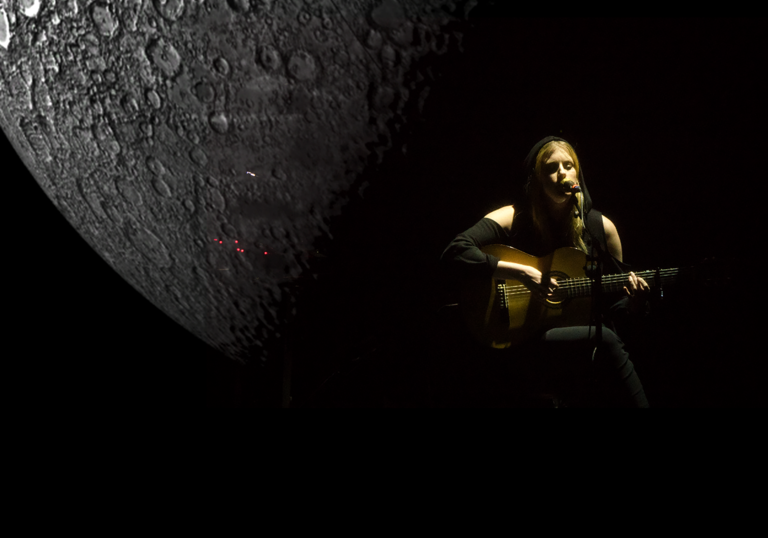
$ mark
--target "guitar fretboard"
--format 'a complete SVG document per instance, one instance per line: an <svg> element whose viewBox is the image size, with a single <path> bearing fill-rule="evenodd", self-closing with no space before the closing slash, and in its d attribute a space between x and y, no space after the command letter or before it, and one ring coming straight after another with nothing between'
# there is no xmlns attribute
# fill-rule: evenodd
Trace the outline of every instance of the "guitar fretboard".
<svg viewBox="0 0 768 538"><path fill-rule="evenodd" d="M565 292L568 298L572 298L588 296L592 293L592 280L586 277L557 280L558 284L557 293L561 294ZM658 286L664 287L672 284L677 280L680 270L679 268L659 269L657 279L657 270L635 272L635 275L645 280L652 289ZM625 286L629 287L629 274L624 274L602 275L602 291L608 293L622 291ZM521 284L506 286L505 292L508 300L518 296L530 295L530 290Z"/></svg>

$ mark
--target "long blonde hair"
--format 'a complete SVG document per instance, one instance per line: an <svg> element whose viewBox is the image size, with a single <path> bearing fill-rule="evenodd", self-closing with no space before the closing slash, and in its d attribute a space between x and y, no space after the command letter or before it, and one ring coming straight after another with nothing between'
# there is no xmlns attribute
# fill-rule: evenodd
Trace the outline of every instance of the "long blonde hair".
<svg viewBox="0 0 768 538"><path fill-rule="evenodd" d="M577 176L580 169L579 161L575 151L566 141L551 141L543 146L536 157L534 171L534 176L529 178L527 188L531 209L531 215L534 226L548 251L564 246L571 246L587 253L587 248L582 238L584 224L581 218L577 218L578 208L582 202L582 193L575 193L576 201L571 210L570 216L562 223L557 223L551 218L546 205L546 196L541 182L537 180L542 174L542 169L545 162L558 148L565 150L572 158Z"/></svg>

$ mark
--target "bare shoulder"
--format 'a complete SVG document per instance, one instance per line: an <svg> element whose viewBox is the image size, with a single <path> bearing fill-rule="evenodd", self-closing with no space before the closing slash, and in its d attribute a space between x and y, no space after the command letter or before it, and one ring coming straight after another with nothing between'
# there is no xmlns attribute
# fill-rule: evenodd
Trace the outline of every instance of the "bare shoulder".
<svg viewBox="0 0 768 538"><path fill-rule="evenodd" d="M618 260L623 262L623 254L621 242L616 228L613 222L603 215L602 218L606 236L606 242L610 254Z"/></svg>
<svg viewBox="0 0 768 538"><path fill-rule="evenodd" d="M613 222L604 215L603 214L602 219L604 228L607 236L617 236L618 234L617 230Z"/></svg>
<svg viewBox="0 0 768 538"><path fill-rule="evenodd" d="M496 222L508 232L511 230L515 212L513 205L508 205L493 211L485 216L484 218L488 218Z"/></svg>

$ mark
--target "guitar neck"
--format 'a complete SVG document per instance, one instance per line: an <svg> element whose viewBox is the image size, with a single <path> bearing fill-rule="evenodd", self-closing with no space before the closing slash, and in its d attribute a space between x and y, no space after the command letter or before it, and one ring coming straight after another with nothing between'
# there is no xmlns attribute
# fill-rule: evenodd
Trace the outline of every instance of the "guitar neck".
<svg viewBox="0 0 768 538"><path fill-rule="evenodd" d="M680 272L679 268L664 269L656 270L652 270L635 272L635 275L645 280L651 288L662 287L668 286L676 282L679 276ZM573 278L557 282L561 288L567 291L569 297L581 297L590 295L592 291L592 280L588 278ZM602 276L602 291L605 293L618 292L622 291L625 286L628 286L629 278L627 274L611 274Z"/></svg>

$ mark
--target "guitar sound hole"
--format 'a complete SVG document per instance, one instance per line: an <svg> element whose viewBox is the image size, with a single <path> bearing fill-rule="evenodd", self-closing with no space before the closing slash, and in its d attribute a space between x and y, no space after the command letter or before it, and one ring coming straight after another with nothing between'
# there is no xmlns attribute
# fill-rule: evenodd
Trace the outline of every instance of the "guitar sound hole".
<svg viewBox="0 0 768 538"><path fill-rule="evenodd" d="M544 298L544 304L550 308L562 308L563 305L568 298L568 292L563 286L564 282L559 281L565 281L569 278L567 274L559 271L552 271L542 275L542 278L548 280L549 278L553 278L557 281L559 286L552 296Z"/></svg>

